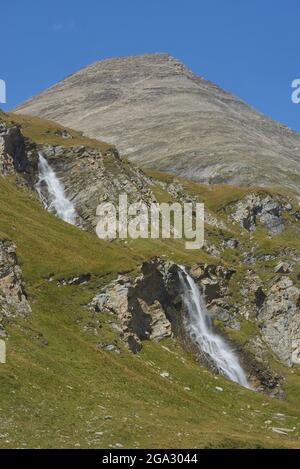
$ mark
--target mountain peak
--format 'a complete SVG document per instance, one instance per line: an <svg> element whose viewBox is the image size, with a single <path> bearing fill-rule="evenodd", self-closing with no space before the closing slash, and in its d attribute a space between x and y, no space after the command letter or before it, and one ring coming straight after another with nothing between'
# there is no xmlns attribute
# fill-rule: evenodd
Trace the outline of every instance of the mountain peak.
<svg viewBox="0 0 300 469"><path fill-rule="evenodd" d="M137 82L142 78L148 76L156 76L161 77L164 75L177 74L182 73L186 74L190 73L183 63L168 53L164 52L155 52L136 55L114 57L98 60L83 68L77 72L72 76L82 76L86 79L88 79L90 75L107 73L114 80L119 77L126 80L126 78L133 82ZM121 83L121 79L117 82Z"/></svg>
<svg viewBox="0 0 300 469"><path fill-rule="evenodd" d="M300 178L299 162L300 158L300 135L262 115L239 99L193 73L177 59L164 52L112 58L98 61L84 68L16 108L16 112L44 117L84 132L87 136L110 142L117 146L121 154L138 163L161 170L175 173L201 182L283 186L298 190Z"/></svg>

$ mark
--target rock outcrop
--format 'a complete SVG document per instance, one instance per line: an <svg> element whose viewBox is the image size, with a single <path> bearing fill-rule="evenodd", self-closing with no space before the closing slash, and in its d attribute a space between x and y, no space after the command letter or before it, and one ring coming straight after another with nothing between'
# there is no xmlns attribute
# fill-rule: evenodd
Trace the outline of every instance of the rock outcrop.
<svg viewBox="0 0 300 469"><path fill-rule="evenodd" d="M274 279L258 315L263 335L266 341L270 346L278 357L287 365L300 364L300 289L295 286L290 278L285 276Z"/></svg>
<svg viewBox="0 0 300 469"><path fill-rule="evenodd" d="M253 193L248 195L234 206L231 216L233 220L248 231L255 231L258 221L266 228L269 233L279 233L283 231L284 227L284 223L282 217L283 208L291 210L292 206L287 203L284 208L280 200L265 194L257 194Z"/></svg>
<svg viewBox="0 0 300 469"><path fill-rule="evenodd" d="M19 172L23 172L28 171L29 163L25 149L25 142L19 126L14 125L10 126L5 123L0 121L0 174L6 175L14 172L15 171Z"/></svg>
<svg viewBox="0 0 300 469"><path fill-rule="evenodd" d="M0 240L0 330L4 331L4 324L5 320L13 317L26 315L30 313L31 309L26 297L26 295L22 278L22 271L19 265L16 253L16 248L14 244L6 240Z"/></svg>
<svg viewBox="0 0 300 469"><path fill-rule="evenodd" d="M181 305L178 272L178 266L174 263L156 260L142 264L141 274L132 280L125 276L121 276L102 290L91 302L90 307L99 312L104 311L109 311L115 314L121 326L122 333L121 337L131 351L136 353L141 349L143 340L160 340L164 338L179 334L180 328L179 322L183 319L178 315Z"/></svg>

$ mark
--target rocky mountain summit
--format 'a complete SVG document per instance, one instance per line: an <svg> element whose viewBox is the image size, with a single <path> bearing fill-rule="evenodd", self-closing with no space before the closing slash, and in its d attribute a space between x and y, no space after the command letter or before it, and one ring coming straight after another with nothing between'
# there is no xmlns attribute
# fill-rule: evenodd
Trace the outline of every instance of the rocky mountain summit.
<svg viewBox="0 0 300 469"><path fill-rule="evenodd" d="M84 132L88 136L111 142L116 145L121 155L139 164L174 173L201 182L288 187L298 191L300 176L300 135L257 112L239 99L193 73L178 60L165 53L156 53L137 56L108 59L96 62L82 69L17 107L15 111L22 114L45 117Z"/></svg>

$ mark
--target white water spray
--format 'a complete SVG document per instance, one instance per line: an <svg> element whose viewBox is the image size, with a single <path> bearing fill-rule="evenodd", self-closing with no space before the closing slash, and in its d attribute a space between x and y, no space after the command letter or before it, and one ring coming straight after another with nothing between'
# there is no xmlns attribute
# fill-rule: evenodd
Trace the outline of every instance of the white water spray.
<svg viewBox="0 0 300 469"><path fill-rule="evenodd" d="M77 215L74 206L70 200L65 196L64 187L47 161L41 153L39 153L39 159L38 163L39 177L36 187L39 196L45 208L49 211L55 214L60 218L69 223L75 225Z"/></svg>
<svg viewBox="0 0 300 469"><path fill-rule="evenodd" d="M209 315L204 301L197 286L194 281L186 271L184 267L181 267L182 271L179 274L183 289L183 298L187 307L188 317L186 324L187 331L196 345L211 358L219 373L231 380L238 383L243 386L249 388L246 376L242 368L239 363L238 359L223 338L213 331L211 319Z"/></svg>

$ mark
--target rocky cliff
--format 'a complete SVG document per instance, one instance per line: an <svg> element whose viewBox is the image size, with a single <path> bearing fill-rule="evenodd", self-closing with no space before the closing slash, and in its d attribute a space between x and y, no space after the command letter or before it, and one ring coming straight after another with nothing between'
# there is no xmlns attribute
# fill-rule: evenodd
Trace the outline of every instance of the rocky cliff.
<svg viewBox="0 0 300 469"><path fill-rule="evenodd" d="M20 130L20 127L16 125L6 125L8 124L0 120L0 173L6 175L11 174L15 171L25 173L29 166L29 161L28 161L25 149L25 140Z"/></svg>
<svg viewBox="0 0 300 469"><path fill-rule="evenodd" d="M10 241L0 240L0 335L5 335L5 331L4 327L6 322L11 318L19 316L25 316L31 312L31 308L27 300L22 277L22 271L16 255L16 247Z"/></svg>

